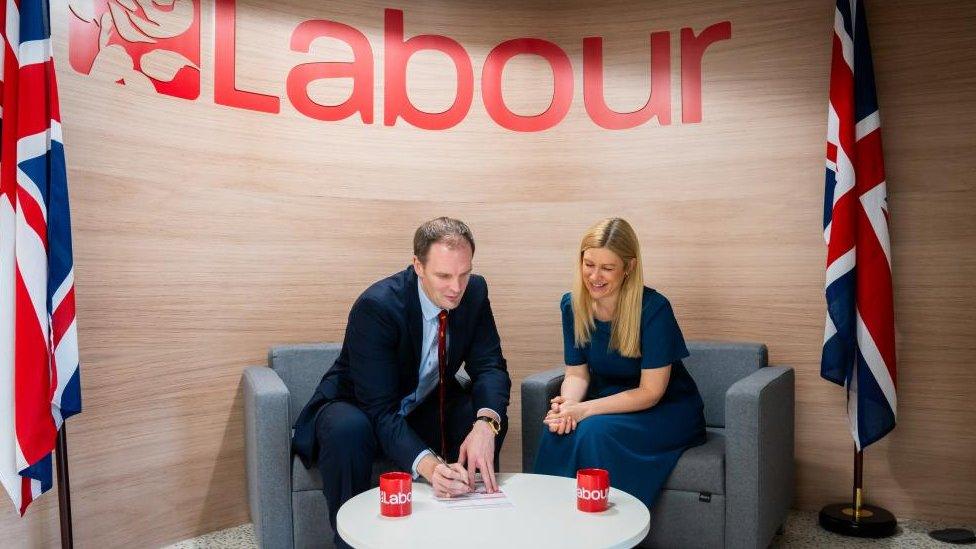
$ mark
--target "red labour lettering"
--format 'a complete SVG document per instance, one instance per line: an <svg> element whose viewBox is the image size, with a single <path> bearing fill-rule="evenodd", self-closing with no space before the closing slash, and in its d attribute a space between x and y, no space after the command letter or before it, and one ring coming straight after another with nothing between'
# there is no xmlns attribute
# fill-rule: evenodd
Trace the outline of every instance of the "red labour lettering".
<svg viewBox="0 0 976 549"><path fill-rule="evenodd" d="M399 10L387 9L385 13L384 52L384 125L394 126L398 117L419 128L431 130L441 130L451 128L462 121L470 109L473 93L473 71L470 58L464 48L457 42L445 36L435 35L417 35L404 42L403 12ZM410 101L407 95L406 82L407 64L411 55L423 49L440 51L450 57L456 68L456 95L452 106L442 113L430 113L417 109Z"/></svg>
<svg viewBox="0 0 976 549"><path fill-rule="evenodd" d="M425 34L404 40L404 15L402 10L386 9L384 13L384 126L394 126L399 118L418 128L429 130L446 130L462 122L470 110L474 91L472 60L462 45L448 36ZM535 38L520 38L502 42L490 51L482 68L481 88L485 109L494 122L506 129L522 132L544 131L559 124L570 111L574 93L573 67L565 51L552 42ZM374 55L368 38L354 27L328 20L309 20L299 24L291 35L291 51L308 53L315 39L327 37L343 41L353 50L352 62L319 61L300 64L291 68L286 79L287 96L297 111L311 118L324 121L339 121L358 113L365 124L372 124L374 115ZM671 125L671 53L669 32L650 33L650 93L644 106L632 112L615 112L605 102L603 38L598 36L583 38L583 99L587 115L600 127L612 130L630 129L642 125L656 116L660 125ZM236 0L215 0L214 79L214 103L242 109L272 113L280 113L279 96L238 89L236 82ZM518 115L505 105L502 89L502 75L508 60L522 54L541 56L549 64L553 75L553 93L549 106L538 115ZM456 90L453 104L443 112L428 112L418 109L407 95L407 66L412 55L422 50L433 50L447 55L455 66ZM699 123L702 119L702 60L707 49L713 43L731 38L731 21L722 21L706 28L697 36L691 28L681 28L681 106L683 123ZM326 105L313 101L307 91L313 81L330 78L352 78L353 85L350 97L340 104Z"/></svg>
<svg viewBox="0 0 976 549"><path fill-rule="evenodd" d="M656 115L661 125L669 125L671 121L671 110L670 91L671 85L670 62L670 32L657 32L650 35L651 54L650 69L651 91L647 102L641 109L627 113L622 113L611 110L606 104L604 90L603 37L588 37L583 39L583 70L584 102L587 113L594 122L605 129L617 130L633 128L642 125Z"/></svg>
<svg viewBox="0 0 976 549"><path fill-rule="evenodd" d="M292 68L288 75L286 87L288 96L295 109L311 118L326 121L336 121L344 119L359 111L362 122L370 125L373 121L373 54L367 37L351 26L326 20L309 20L301 23L292 34L291 50L307 53L313 41L320 37L331 37L345 42L353 49L353 62L320 62L300 64ZM308 94L307 87L312 81L326 78L353 78L353 89L349 98L339 105L322 105L312 100Z"/></svg>
<svg viewBox="0 0 976 549"><path fill-rule="evenodd" d="M709 45L720 40L726 40L731 38L731 21L725 21L709 26L696 37L693 30L687 27L681 29L681 77L682 123L700 123L702 118L701 82L702 58Z"/></svg>
<svg viewBox="0 0 976 549"><path fill-rule="evenodd" d="M218 104L251 110L277 114L280 110L280 101L278 97L238 89L236 85L236 0L216 0L215 7L214 79L214 101Z"/></svg>
<svg viewBox="0 0 976 549"><path fill-rule="evenodd" d="M493 120L501 126L511 130L525 132L543 131L556 125L564 118L570 108L573 96L573 76L571 63L567 55L559 46L544 40L532 38L520 38L501 43L490 52L485 62L482 75L482 94L486 109ZM513 57L520 54L532 54L541 56L550 64L553 74L553 98L548 108L540 114L528 116L519 115L509 110L505 104L502 94L502 74L505 64Z"/></svg>

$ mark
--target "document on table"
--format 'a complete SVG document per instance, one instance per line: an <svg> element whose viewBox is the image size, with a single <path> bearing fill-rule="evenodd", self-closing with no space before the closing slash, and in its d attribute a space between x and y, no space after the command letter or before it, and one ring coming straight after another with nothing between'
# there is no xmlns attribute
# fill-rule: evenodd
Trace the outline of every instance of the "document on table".
<svg viewBox="0 0 976 549"><path fill-rule="evenodd" d="M502 490L490 494L486 492L483 481L479 479L475 484L475 491L465 494L448 498L435 498L435 500L446 508L451 509L493 508L512 507L514 506Z"/></svg>

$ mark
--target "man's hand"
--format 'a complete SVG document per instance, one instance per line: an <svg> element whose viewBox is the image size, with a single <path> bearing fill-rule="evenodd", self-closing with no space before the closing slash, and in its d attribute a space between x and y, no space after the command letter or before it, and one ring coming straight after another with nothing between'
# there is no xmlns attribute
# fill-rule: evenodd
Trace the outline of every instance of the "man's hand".
<svg viewBox="0 0 976 549"><path fill-rule="evenodd" d="M460 448L459 459L459 464L467 467L467 477L470 485L474 486L476 470L481 472L487 493L496 493L498 489L495 477L494 468L495 434L485 421L475 421L472 429L465 439Z"/></svg>
<svg viewBox="0 0 976 549"><path fill-rule="evenodd" d="M435 497L452 497L468 493L472 490L471 486L468 482L467 471L459 464L447 464L430 455L423 458L418 466L418 471L431 484Z"/></svg>

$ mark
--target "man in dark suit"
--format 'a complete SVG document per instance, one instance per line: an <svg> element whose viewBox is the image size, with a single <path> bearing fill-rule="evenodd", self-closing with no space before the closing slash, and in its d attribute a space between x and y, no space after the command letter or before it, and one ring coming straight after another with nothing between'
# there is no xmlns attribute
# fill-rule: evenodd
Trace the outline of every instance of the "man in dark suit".
<svg viewBox="0 0 976 549"><path fill-rule="evenodd" d="M400 468L428 479L438 497L460 495L473 489L475 471L479 471L489 492L497 491L494 467L507 427L506 413L511 385L483 277L471 274L474 242L470 229L461 221L441 217L422 224L415 233L413 265L372 285L357 299L350 312L341 354L322 380L296 421L293 448L306 467L319 466L334 532L338 510L345 501L369 488L373 459L382 453ZM470 392L464 390L455 377L462 363L472 382Z"/></svg>

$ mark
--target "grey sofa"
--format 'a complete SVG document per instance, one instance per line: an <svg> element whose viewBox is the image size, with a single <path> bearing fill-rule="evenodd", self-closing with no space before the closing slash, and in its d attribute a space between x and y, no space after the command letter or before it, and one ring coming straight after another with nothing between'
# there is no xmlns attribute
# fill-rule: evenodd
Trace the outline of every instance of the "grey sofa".
<svg viewBox="0 0 976 549"><path fill-rule="evenodd" d="M324 374L338 356L341 345L328 343L272 347L269 353L268 366L246 368L243 375L245 442L247 484L250 512L258 545L264 549L302 547L332 547L333 532L328 520L328 506L321 490L321 481L316 469L307 470L291 452L290 443L293 423Z"/></svg>
<svg viewBox="0 0 976 549"><path fill-rule="evenodd" d="M328 505L322 492L321 478L316 468L306 469L290 449L292 425L327 370L331 368L341 349L338 343L280 345L269 350L268 366L246 367L243 374L245 453L249 509L258 545L263 549L296 547L301 548L333 547L333 531L328 519ZM378 460L373 464L373 484L377 486L379 473L395 469L390 461ZM463 387L470 387L470 381L463 370L456 376Z"/></svg>
<svg viewBox="0 0 976 549"><path fill-rule="evenodd" d="M706 444L687 450L681 457L651 511L651 531L641 547L680 548L765 548L785 521L793 495L794 417L794 372L790 367L767 366L767 348L759 343L692 342L687 345L691 354L684 362L702 393L707 430ZM549 407L549 399L558 394L565 369L558 368L527 377L521 386L523 454L523 471L532 471L543 426L541 421Z"/></svg>

